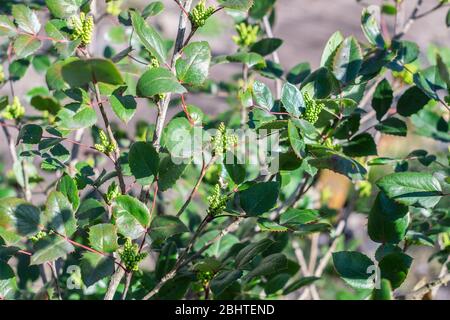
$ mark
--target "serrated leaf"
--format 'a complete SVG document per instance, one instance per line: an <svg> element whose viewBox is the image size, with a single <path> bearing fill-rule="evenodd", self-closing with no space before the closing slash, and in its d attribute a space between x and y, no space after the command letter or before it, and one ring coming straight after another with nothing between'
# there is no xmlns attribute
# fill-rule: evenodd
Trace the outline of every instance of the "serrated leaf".
<svg viewBox="0 0 450 320"><path fill-rule="evenodd" d="M268 211L274 207L278 198L279 190L279 184L276 182L261 182L253 185L249 188L243 191L239 192L240 204L242 208L248 215L253 216L257 216L262 214Z"/></svg>
<svg viewBox="0 0 450 320"><path fill-rule="evenodd" d="M0 36L12 36L16 34L17 32L16 27L12 21L10 20L8 16L4 15L0 15Z"/></svg>
<svg viewBox="0 0 450 320"><path fill-rule="evenodd" d="M377 147L373 138L369 133L364 133L357 135L348 141L347 143L343 144L343 151L347 156L356 157L368 156L373 155L377 155Z"/></svg>
<svg viewBox="0 0 450 320"><path fill-rule="evenodd" d="M136 142L131 146L128 158L131 172L138 182L142 185L147 185L151 183L158 173L159 163L159 158L158 154L156 150L152 144L148 142Z"/></svg>
<svg viewBox="0 0 450 320"><path fill-rule="evenodd" d="M317 220L320 218L319 213L317 210L307 209L300 209L290 208L285 212L280 215L280 224L285 225L296 225L309 223Z"/></svg>
<svg viewBox="0 0 450 320"><path fill-rule="evenodd" d="M14 244L21 240L22 237L26 237L35 234L39 231L40 221L40 210L32 205L21 199L15 198L5 198L0 200L0 237L8 244Z"/></svg>
<svg viewBox="0 0 450 320"><path fill-rule="evenodd" d="M333 72L337 80L341 82L346 84L352 82L357 76L362 64L362 54L361 49L356 39L352 37L348 37L342 42L337 49L333 59Z"/></svg>
<svg viewBox="0 0 450 320"><path fill-rule="evenodd" d="M30 34L36 34L40 31L41 25L37 17L36 13L26 6L22 4L12 5L12 14L19 28L26 32Z"/></svg>
<svg viewBox="0 0 450 320"><path fill-rule="evenodd" d="M81 272L81 276L84 284L88 287L94 284L102 279L111 275L114 273L114 262L113 258L105 256L90 252L84 252L80 264Z"/></svg>
<svg viewBox="0 0 450 320"><path fill-rule="evenodd" d="M242 271L240 270L231 270L229 271L223 271L216 275L211 282L211 289L213 293L217 296L224 292L224 291L239 279L242 275Z"/></svg>
<svg viewBox="0 0 450 320"><path fill-rule="evenodd" d="M99 224L92 226L89 230L89 240L91 247L101 252L106 252L110 253L116 251L118 247L117 227L112 224L105 223L103 224Z"/></svg>
<svg viewBox="0 0 450 320"><path fill-rule="evenodd" d="M97 115L95 111L92 107L86 105L82 105L75 103L63 107L58 113L57 116L59 119L58 127L62 129L75 130L90 127L94 125L97 121Z"/></svg>
<svg viewBox="0 0 450 320"><path fill-rule="evenodd" d="M341 32L337 31L329 38L322 54L320 65L322 67L326 67L330 69L332 68L333 60L334 55L335 55L338 48L341 44L343 42L344 38Z"/></svg>
<svg viewBox="0 0 450 320"><path fill-rule="evenodd" d="M43 130L41 126L33 124L29 124L22 126L19 132L18 140L20 140L25 144L35 144L39 143L42 137Z"/></svg>
<svg viewBox="0 0 450 320"><path fill-rule="evenodd" d="M81 0L45 0L47 6L52 15L58 18L67 18L77 13L79 8L83 3L85 1Z"/></svg>
<svg viewBox="0 0 450 320"><path fill-rule="evenodd" d="M176 62L176 69L177 77L182 83L186 83L191 85L198 86L204 83L208 76L211 59L211 53L209 45L207 42L203 41L204 42L195 42L191 43L184 48L182 52L184 58L179 58Z"/></svg>
<svg viewBox="0 0 450 320"><path fill-rule="evenodd" d="M377 182L377 186L391 199L404 205L411 206L421 206L427 208L432 208L439 202L443 194L442 192L442 188L438 180L430 173L408 172L400 172L391 174L382 178Z"/></svg>
<svg viewBox="0 0 450 320"><path fill-rule="evenodd" d="M266 238L256 242L248 245L239 251L235 258L235 262L237 267L240 268L244 267L249 263L258 255L262 253L270 247L274 242L273 240Z"/></svg>
<svg viewBox="0 0 450 320"><path fill-rule="evenodd" d="M274 99L272 94L271 91L268 86L261 82L257 81L255 81L253 85L252 95L253 95L254 102L259 106L264 108L268 110L271 110L274 104Z"/></svg>
<svg viewBox="0 0 450 320"><path fill-rule="evenodd" d="M183 162L184 163L177 164L173 162L170 155L166 153L159 153L160 159L159 169L158 184L159 190L163 192L170 189L183 174L188 164Z"/></svg>
<svg viewBox="0 0 450 320"><path fill-rule="evenodd" d="M378 6L372 5L362 11L361 22L362 29L366 37L371 44L376 46L379 48L383 49L386 45L381 32L380 25L380 7Z"/></svg>
<svg viewBox="0 0 450 320"><path fill-rule="evenodd" d="M113 62L107 59L91 58L92 59L70 61L62 66L62 76L67 83L72 87L81 87L91 83L95 83L99 82L114 85L124 84L122 76Z"/></svg>
<svg viewBox="0 0 450 320"><path fill-rule="evenodd" d="M380 262L379 266L381 274L381 278L389 280L391 284L393 289L398 288L405 280L413 260L411 257L402 252L400 253L391 253L383 257Z"/></svg>
<svg viewBox="0 0 450 320"><path fill-rule="evenodd" d="M258 226L262 232L287 232L289 229L287 227L280 225L277 223L269 219L263 218L259 218L257 221Z"/></svg>
<svg viewBox="0 0 450 320"><path fill-rule="evenodd" d="M56 191L52 191L49 195L47 199L46 206L44 213L44 217L46 226L49 230L53 230L65 236L70 237L76 232L77 228L77 222L73 210L72 206L68 199L60 192Z"/></svg>
<svg viewBox="0 0 450 320"><path fill-rule="evenodd" d="M136 113L137 105L136 101L132 95L123 95L116 91L109 97L109 101L112 109L118 118L125 123L128 123Z"/></svg>
<svg viewBox="0 0 450 320"><path fill-rule="evenodd" d="M57 190L58 191L62 193L69 201L72 205L74 212L78 209L80 202L80 200L76 183L74 179L67 175L63 175L63 177L58 181Z"/></svg>
<svg viewBox="0 0 450 320"><path fill-rule="evenodd" d="M156 264L155 270L155 274L158 279L160 279L173 269L177 260L178 256L177 251L177 246L174 241L170 241L164 245L162 249Z"/></svg>
<svg viewBox="0 0 450 320"><path fill-rule="evenodd" d="M116 224L118 228L118 231L124 235L133 239L143 235L146 229L151 223L149 209L141 202L137 199L127 195L121 195L114 200L113 207L113 213L116 218Z"/></svg>
<svg viewBox="0 0 450 320"><path fill-rule="evenodd" d="M264 38L266 39L262 39L255 43L251 46L250 51L253 52L260 54L262 56L266 56L274 52L275 51L283 44L283 40L278 38Z"/></svg>
<svg viewBox="0 0 450 320"><path fill-rule="evenodd" d="M375 129L385 134L399 136L403 136L403 137L407 136L407 126L405 122L397 118L393 117L384 120L375 126Z"/></svg>
<svg viewBox="0 0 450 320"><path fill-rule="evenodd" d="M397 105L397 112L401 115L407 117L413 115L419 111L428 103L430 99L421 89L416 86L413 86L406 91L400 98Z"/></svg>
<svg viewBox="0 0 450 320"><path fill-rule="evenodd" d="M40 240L36 243L34 248L35 250L31 257L30 264L33 265L39 265L48 262L54 261L60 258L64 257L76 249L67 241L65 239L55 235L51 235Z"/></svg>
<svg viewBox="0 0 450 320"><path fill-rule="evenodd" d="M304 277L300 279L295 281L286 287L283 291L283 295L286 295L293 292L298 290L315 282L321 278L317 277L311 276L309 277Z"/></svg>
<svg viewBox="0 0 450 320"><path fill-rule="evenodd" d="M182 223L180 219L174 216L157 216L153 221L151 228L150 236L154 242L160 242L174 235L183 233L189 231L186 226Z"/></svg>
<svg viewBox="0 0 450 320"><path fill-rule="evenodd" d="M363 254L359 252L345 251L336 252L332 255L335 268L340 277L351 286L355 288L362 289L371 289L375 286L372 280L371 282L371 276L374 270L373 270L371 274L370 270L374 265L373 261Z"/></svg>
<svg viewBox="0 0 450 320"><path fill-rule="evenodd" d="M376 118L380 121L390 108L392 104L393 100L393 91L390 84L388 80L383 79L377 86L373 96L372 102L372 106L376 113Z"/></svg>
<svg viewBox="0 0 450 320"><path fill-rule="evenodd" d="M136 11L131 11L130 14L133 27L140 41L149 52L154 56L163 64L166 60L166 51L163 40L157 31L152 27L146 23L143 17Z"/></svg>
<svg viewBox="0 0 450 320"><path fill-rule="evenodd" d="M264 276L279 272L287 268L287 260L284 254L279 253L275 253L266 257L262 259L258 266L252 270L242 278L243 282L245 283L257 276Z"/></svg>
<svg viewBox="0 0 450 320"><path fill-rule="evenodd" d="M381 191L377 196L368 217L368 233L371 240L375 242L396 244L403 240L406 234L410 219L408 213L408 208L391 200Z"/></svg>
<svg viewBox="0 0 450 320"><path fill-rule="evenodd" d="M182 94L186 92L186 90L177 80L173 73L168 70L164 68L152 68L144 73L139 79L137 85L137 94L142 97L153 97L154 95L168 93L175 93Z"/></svg>
<svg viewBox="0 0 450 320"><path fill-rule="evenodd" d="M18 58L23 58L27 57L32 54L40 48L42 44L40 40L35 37L31 35L25 34L21 34L14 40L13 47L16 54Z"/></svg>
<svg viewBox="0 0 450 320"><path fill-rule="evenodd" d="M218 0L219 4L224 7L227 8L241 11L245 11L249 10L252 6L254 1L252 0Z"/></svg>
<svg viewBox="0 0 450 320"><path fill-rule="evenodd" d="M366 174L367 174L367 170L357 161L336 152L331 150L323 149L316 149L311 151L315 158L309 160L308 163L313 166L319 169L328 169L340 174L347 176L350 179L356 181L363 180Z"/></svg>
<svg viewBox="0 0 450 320"><path fill-rule="evenodd" d="M281 98L284 108L288 111L290 115L297 118L301 116L305 112L306 108L302 93L300 91L297 87L289 83L285 83L282 89Z"/></svg>

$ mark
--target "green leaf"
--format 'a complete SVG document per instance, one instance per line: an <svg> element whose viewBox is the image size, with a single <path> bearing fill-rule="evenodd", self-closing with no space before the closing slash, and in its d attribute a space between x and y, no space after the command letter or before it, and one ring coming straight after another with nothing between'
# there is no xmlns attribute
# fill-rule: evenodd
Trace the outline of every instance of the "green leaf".
<svg viewBox="0 0 450 320"><path fill-rule="evenodd" d="M416 86L413 86L406 91L400 98L397 105L397 112L401 115L407 117L412 115L416 113L422 109L428 103L430 99L421 89Z"/></svg>
<svg viewBox="0 0 450 320"><path fill-rule="evenodd" d="M30 104L36 109L40 111L46 111L53 115L56 115L62 107L56 99L52 97L48 97L37 95L32 97Z"/></svg>
<svg viewBox="0 0 450 320"><path fill-rule="evenodd" d="M64 257L76 249L65 239L55 235L51 235L40 240L36 243L34 247L35 251L31 257L30 264L33 265L39 265L48 262L54 261L60 258Z"/></svg>
<svg viewBox="0 0 450 320"><path fill-rule="evenodd" d="M176 62L176 69L177 77L182 83L186 83L190 85L198 86L204 83L208 76L211 59L211 53L210 48L208 43L204 41L200 42L195 42L191 43L185 47L182 52L185 59L179 58Z"/></svg>
<svg viewBox="0 0 450 320"><path fill-rule="evenodd" d="M150 236L154 242L160 242L165 240L171 236L187 232L189 232L188 228L182 223L180 219L174 216L158 216L153 220L150 230L151 228Z"/></svg>
<svg viewBox="0 0 450 320"><path fill-rule="evenodd" d="M377 85L372 101L372 107L376 112L376 116L377 120L381 120L390 108L392 104L393 100L393 91L390 84L388 80L384 79Z"/></svg>
<svg viewBox="0 0 450 320"><path fill-rule="evenodd" d="M156 279L160 279L172 270L176 262L178 257L177 250L177 246L174 241L170 241L165 244L162 249L156 264L155 271Z"/></svg>
<svg viewBox="0 0 450 320"><path fill-rule="evenodd" d="M13 47L16 54L18 58L24 58L32 54L40 48L42 44L40 40L35 37L31 35L25 34L20 34L15 40L13 44Z"/></svg>
<svg viewBox="0 0 450 320"><path fill-rule="evenodd" d="M446 26L449 27L450 27L450 8L447 12L446 17Z"/></svg>
<svg viewBox="0 0 450 320"><path fill-rule="evenodd" d="M403 137L407 136L407 126L405 122L397 118L393 117L391 117L381 122L375 126L375 129L385 134L399 136L403 136Z"/></svg>
<svg viewBox="0 0 450 320"><path fill-rule="evenodd" d="M285 83L282 89L281 98L284 108L288 111L290 115L297 118L301 116L305 112L306 106L304 101L303 96L299 89L295 86L289 83Z"/></svg>
<svg viewBox="0 0 450 320"><path fill-rule="evenodd" d="M229 287L239 279L242 275L242 271L240 270L231 270L229 271L223 271L216 275L211 282L210 287L215 296L217 296L221 294Z"/></svg>
<svg viewBox="0 0 450 320"><path fill-rule="evenodd" d="M185 170L188 164L183 162L179 164L172 161L170 154L164 153L159 153L160 160L159 169L158 184L159 190L163 192L173 187L177 180L181 177Z"/></svg>
<svg viewBox="0 0 450 320"><path fill-rule="evenodd" d="M333 72L337 80L345 84L352 82L357 76L362 64L362 54L361 49L356 39L352 37L348 37L342 42L337 49L333 59Z"/></svg>
<svg viewBox="0 0 450 320"><path fill-rule="evenodd" d="M287 268L287 259L284 254L279 253L275 253L266 257L262 259L258 266L252 270L246 275L242 279L244 283L245 283L254 278L254 277L270 275L270 274L277 273Z"/></svg>
<svg viewBox="0 0 450 320"><path fill-rule="evenodd" d="M130 14L133 27L140 41L145 48L162 63L166 63L166 55L167 55L163 40L158 32L152 27L146 23L143 17L141 17L139 13L135 11L131 11Z"/></svg>
<svg viewBox="0 0 450 320"><path fill-rule="evenodd" d="M160 1L154 1L147 5L142 12L142 17L145 19L150 16L155 16L162 12L164 9L165 8L163 3Z"/></svg>
<svg viewBox="0 0 450 320"><path fill-rule="evenodd" d="M77 14L79 7L83 4L84 0L45 0L47 6L52 15L58 18L68 18L73 15Z"/></svg>
<svg viewBox="0 0 450 320"><path fill-rule="evenodd" d="M12 14L18 27L27 33L36 35L35 34L39 33L41 26L37 17L36 13L26 6L22 4L12 5Z"/></svg>
<svg viewBox="0 0 450 320"><path fill-rule="evenodd" d="M60 120L58 124L59 128L64 129L71 130L75 130L90 127L97 123L97 115L94 109L87 105L82 105L77 103L73 103L64 107L58 112L57 116Z"/></svg>
<svg viewBox="0 0 450 320"><path fill-rule="evenodd" d="M186 90L177 80L173 73L168 70L164 68L152 68L144 73L139 79L137 85L137 92L139 96L144 97L153 97L154 95L168 93L175 93L182 94L186 92Z"/></svg>
<svg viewBox="0 0 450 320"><path fill-rule="evenodd" d="M168 150L173 160L178 163L187 162L194 154L197 150L194 149L195 146L201 146L203 133L201 132L195 132L202 129L198 127L192 126L188 119L183 117L184 118L175 118L171 120L164 130L162 139L162 143Z"/></svg>
<svg viewBox="0 0 450 320"><path fill-rule="evenodd" d="M112 61L106 59L94 58L83 60L75 60L67 63L62 66L62 75L65 81L72 87L81 87L91 83L95 83L99 82L114 85L119 85L125 83L119 71Z"/></svg>
<svg viewBox="0 0 450 320"><path fill-rule="evenodd" d="M366 37L371 44L376 46L381 49L385 48L386 45L381 32L380 27L380 7L373 5L364 9L362 13L361 20L362 29Z"/></svg>
<svg viewBox="0 0 450 320"><path fill-rule="evenodd" d="M306 146L305 142L301 136L297 127L290 119L288 122L288 135L290 143L291 146L293 150L298 158L303 158L307 155L306 154L305 150Z"/></svg>
<svg viewBox="0 0 450 320"><path fill-rule="evenodd" d="M377 182L377 186L391 199L404 205L411 206L419 206L427 208L432 208L439 202L443 194L441 186L436 178L430 173L408 172L400 172L391 174L382 178Z"/></svg>
<svg viewBox="0 0 450 320"><path fill-rule="evenodd" d="M102 224L98 224L90 227L89 232L89 240L91 247L101 252L107 253L111 253L117 250L118 244L117 228L114 224L104 223Z"/></svg>
<svg viewBox="0 0 450 320"><path fill-rule="evenodd" d="M254 1L252 0L218 0L219 4L224 7L227 8L241 11L245 11L249 10L252 6Z"/></svg>
<svg viewBox="0 0 450 320"><path fill-rule="evenodd" d="M339 84L333 73L326 68L323 67L318 69L306 77L302 83L301 88L302 92L306 92L310 94L310 96L316 99L323 99L328 98L330 94L338 91Z"/></svg>
<svg viewBox="0 0 450 320"><path fill-rule="evenodd" d="M290 208L280 216L280 224L285 225L297 225L306 224L317 220L320 218L319 213L317 210L307 209L300 209Z"/></svg>
<svg viewBox="0 0 450 320"><path fill-rule="evenodd" d="M310 75L311 71L311 67L309 63L305 62L306 63L302 63L298 64L291 69L288 73L286 78L289 83L294 84L298 84L302 82Z"/></svg>
<svg viewBox="0 0 450 320"><path fill-rule="evenodd" d="M0 36L12 36L16 34L17 32L16 27L12 21L10 20L8 16L4 15L0 15Z"/></svg>
<svg viewBox="0 0 450 320"><path fill-rule="evenodd" d="M260 40L252 45L250 49L251 52L254 52L259 54L262 56L266 56L274 52L283 44L283 40L278 38L266 38L261 40Z"/></svg>
<svg viewBox="0 0 450 320"><path fill-rule="evenodd" d="M101 202L91 198L81 201L81 204L76 214L78 221L79 226L84 228L85 226L89 225L106 212L104 207Z"/></svg>
<svg viewBox="0 0 450 320"><path fill-rule="evenodd" d="M76 184L76 181L68 175L64 174L62 177L58 182L57 189L57 191L61 192L69 201L72 205L74 212L78 209L80 202L80 200L78 192L78 188Z"/></svg>
<svg viewBox="0 0 450 320"><path fill-rule="evenodd" d="M94 284L102 279L111 275L114 273L114 261L111 257L105 256L90 252L84 252L80 264L81 272L81 276L84 284L88 287Z"/></svg>
<svg viewBox="0 0 450 320"><path fill-rule="evenodd" d="M411 120L415 128L415 133L423 136L432 138L436 140L446 142L450 142L450 133L448 124L444 117L439 115L431 110L425 108L420 111L416 114L412 115Z"/></svg>
<svg viewBox="0 0 450 320"><path fill-rule="evenodd" d="M377 155L377 147L373 138L369 133L363 133L353 137L353 138L343 145L343 151L347 156L356 157L368 156L373 155Z"/></svg>
<svg viewBox="0 0 450 320"><path fill-rule="evenodd" d="M298 290L303 287L307 286L314 283L315 282L321 278L318 277L311 276L309 277L304 277L300 279L293 282L289 285L283 290L283 295L288 295L288 294Z"/></svg>
<svg viewBox="0 0 450 320"><path fill-rule="evenodd" d="M44 213L45 224L49 230L53 230L65 236L70 237L76 232L77 228L77 221L76 221L71 203L68 200L62 193L57 191L52 191L49 195L47 199L46 206Z"/></svg>
<svg viewBox="0 0 450 320"><path fill-rule="evenodd" d="M311 150L311 152L315 158L308 161L309 164L318 169L328 169L340 174L347 176L350 179L354 181L363 180L365 175L367 174L367 170L357 161L336 152L331 150L323 149L314 149L316 150Z"/></svg>
<svg viewBox="0 0 450 320"><path fill-rule="evenodd" d="M266 238L256 242L248 245L239 251L235 258L235 262L238 269L244 267L249 263L257 256L262 253L266 250L273 244L274 244L274 241L268 238Z"/></svg>
<svg viewBox="0 0 450 320"><path fill-rule="evenodd" d="M387 255L380 261L379 266L381 273L381 278L389 280L391 284L393 289L398 288L405 280L413 260L411 257L401 252L402 253L391 253Z"/></svg>
<svg viewBox="0 0 450 320"><path fill-rule="evenodd" d="M39 143L42 137L43 130L41 126L33 124L29 124L22 126L19 133L18 140L23 140L21 141L25 144L35 144Z"/></svg>
<svg viewBox="0 0 450 320"><path fill-rule="evenodd" d="M389 280L385 279L381 279L380 284L380 288L378 289L375 288L372 293L371 298L373 300L393 300L392 291L392 287Z"/></svg>
<svg viewBox="0 0 450 320"><path fill-rule="evenodd" d="M158 173L159 163L159 159L158 154L156 150L152 144L148 142L135 142L131 147L128 157L130 168L133 175L139 183L143 185L147 185L151 183Z"/></svg>
<svg viewBox="0 0 450 320"><path fill-rule="evenodd" d="M341 32L337 31L330 38L327 42L326 46L322 54L320 66L323 67L327 67L328 69L332 69L334 57L339 47L344 40L344 38Z"/></svg>
<svg viewBox="0 0 450 320"><path fill-rule="evenodd" d="M271 110L274 104L274 99L272 94L271 91L268 86L263 83L259 81L255 81L253 85L253 88L252 93L255 104L268 110Z"/></svg>
<svg viewBox="0 0 450 320"><path fill-rule="evenodd" d="M276 182L261 182L253 185L249 188L243 191L239 192L240 204L242 208L248 215L253 216L257 216L262 214L268 211L274 207L278 198L279 190L279 184Z"/></svg>
<svg viewBox="0 0 450 320"><path fill-rule="evenodd" d="M333 262L336 270L340 277L347 283L351 286L355 288L362 289L371 289L375 286L372 280L371 282L371 274L370 270L374 265L373 261L363 254L359 252L346 251L342 251L333 253Z"/></svg>
<svg viewBox="0 0 450 320"><path fill-rule="evenodd" d="M35 234L39 231L40 221L40 210L32 205L21 199L15 198L5 198L0 200L0 236L5 241L7 245L16 243L21 240L22 237L27 237Z"/></svg>
<svg viewBox="0 0 450 320"><path fill-rule="evenodd" d="M381 191L376 198L368 218L368 233L371 240L375 242L396 244L403 240L406 234L410 219L408 213L408 208L391 200Z"/></svg>
<svg viewBox="0 0 450 320"><path fill-rule="evenodd" d="M226 57L227 60L231 62L237 62L245 64L250 68L255 67L259 68L263 68L266 67L266 62L262 56L256 53L252 52L246 53L248 52L240 52L233 55L230 55Z"/></svg>
<svg viewBox="0 0 450 320"><path fill-rule="evenodd" d="M261 232L287 232L289 229L287 227L279 225L279 224L269 219L264 218L260 218L257 220L257 224L260 229Z"/></svg>
<svg viewBox="0 0 450 320"><path fill-rule="evenodd" d="M118 118L125 123L128 123L132 118L136 112L137 105L136 101L132 95L122 95L117 90L109 97L109 101L112 109Z"/></svg>
<svg viewBox="0 0 450 320"><path fill-rule="evenodd" d="M134 239L139 238L137 237L142 236L146 229L151 223L150 217L150 213L146 205L141 202L137 199L127 195L121 195L114 200L113 207L113 213L116 218L116 224L120 233L127 237Z"/></svg>

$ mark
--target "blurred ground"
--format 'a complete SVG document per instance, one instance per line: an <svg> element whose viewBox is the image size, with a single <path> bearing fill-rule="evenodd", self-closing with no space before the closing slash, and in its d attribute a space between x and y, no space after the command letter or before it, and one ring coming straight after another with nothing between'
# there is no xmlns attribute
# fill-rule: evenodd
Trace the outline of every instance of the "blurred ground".
<svg viewBox="0 0 450 320"><path fill-rule="evenodd" d="M359 39L363 40L360 24L360 14L363 7L354 0L278 0L278 13L273 36L284 39L284 44L279 51L281 63L286 70L301 62L310 62L313 69L318 66L323 48L331 34L339 30L345 35L354 35ZM445 20L446 10L440 10L415 23L405 38L416 41L421 48L422 52L426 52L427 46L432 43L448 47L450 36L450 29L445 27ZM233 53L236 48L230 37L234 33L231 27L231 19L226 22L221 22L225 27L223 32L217 27L196 38L207 38L211 43L213 55L219 55ZM155 22L164 32L167 37L174 38L177 27L179 9L173 0L163 0L166 6L167 14L156 18ZM418 252L414 251L415 261L413 267L413 275L409 277L409 283L405 285L409 288L423 276L432 277L436 275L438 271L434 266L428 267L426 260L430 253L428 249ZM372 254L375 247L367 238L366 219L364 215L353 215L349 222L349 226L356 237L361 239L363 250ZM226 110L227 106L221 99L214 99L205 97L191 96L188 102L196 104L209 114L214 114ZM386 143L391 147L382 149L387 153L397 152L396 148L412 147L412 143L433 150L432 140L418 140L414 136L407 139L395 139ZM94 44L91 49L95 56L101 55L104 47L108 42L106 35L108 26L115 21L107 18L102 23L97 33ZM30 70L22 81L15 84L17 94L22 95L34 86L41 83L44 77ZM239 67L231 68L227 66L215 66L211 72L214 79L228 79L234 72L239 72ZM155 121L155 110L145 105L140 105L135 120L144 119L151 122ZM0 138L0 155L4 155L3 159L9 161L9 157L5 156L7 148L2 132ZM124 1L131 7L144 7L150 1ZM436 4L438 0L425 0L422 11ZM441 290L439 298L450 298L449 290ZM173 107L169 112L168 119L180 110ZM405 0L409 8L415 4L416 0ZM0 90L0 95L9 94L6 87ZM388 28L392 29L393 19L387 19ZM127 131L134 130L134 121L128 125ZM380 4L384 1L370 1L371 4ZM101 6L97 12L102 12ZM222 18L225 14L221 12Z"/></svg>

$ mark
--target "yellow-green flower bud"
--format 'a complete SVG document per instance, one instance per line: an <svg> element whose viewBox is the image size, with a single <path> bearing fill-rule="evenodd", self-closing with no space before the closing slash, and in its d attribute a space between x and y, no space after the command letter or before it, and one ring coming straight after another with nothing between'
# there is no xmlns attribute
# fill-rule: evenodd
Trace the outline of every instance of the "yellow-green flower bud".
<svg viewBox="0 0 450 320"><path fill-rule="evenodd" d="M145 253L139 253L139 249L137 245L138 244L133 244L130 238L127 238L122 251L119 252L119 255L124 266L128 271L138 271L139 269L139 263L148 255Z"/></svg>
<svg viewBox="0 0 450 320"><path fill-rule="evenodd" d="M8 105L7 106L3 112L2 115L5 119L12 120L20 120L25 114L25 109L21 104L19 99L16 95L13 99L13 103Z"/></svg>
<svg viewBox="0 0 450 320"><path fill-rule="evenodd" d="M238 35L237 36L233 36L233 40L238 46L243 47L249 47L257 41L259 30L259 26L257 25L250 25L243 22L235 26Z"/></svg>
<svg viewBox="0 0 450 320"><path fill-rule="evenodd" d="M117 149L117 145L115 141L110 141L106 134L103 130L99 129L99 135L100 143L94 145L95 149L102 153L109 154L113 153Z"/></svg>
<svg viewBox="0 0 450 320"><path fill-rule="evenodd" d="M302 116L305 120L313 124L316 123L319 118L319 115L324 107L324 103L319 103L313 99L312 100L307 92L303 95L306 106L306 110Z"/></svg>
<svg viewBox="0 0 450 320"><path fill-rule="evenodd" d="M39 231L37 234L31 237L30 238L31 241L35 243L44 238L48 235L47 234L45 231Z"/></svg>
<svg viewBox="0 0 450 320"><path fill-rule="evenodd" d="M92 39L92 34L94 27L94 23L93 16L89 15L88 17L84 12L81 12L79 17L71 17L69 20L69 24L72 29L72 34L71 36L72 40L76 40L81 39L81 45L84 46L88 45Z"/></svg>
<svg viewBox="0 0 450 320"><path fill-rule="evenodd" d="M109 186L106 194L105 195L106 200L107 204L111 204L114 199L118 197L121 193L119 187L114 180Z"/></svg>
<svg viewBox="0 0 450 320"><path fill-rule="evenodd" d="M226 205L228 198L226 195L222 195L221 189L219 184L216 184L211 195L206 199L208 199L209 207L206 213L210 216L214 216L218 215L222 213L226 207Z"/></svg>
<svg viewBox="0 0 450 320"><path fill-rule="evenodd" d="M214 13L215 9L214 7L210 6L211 7L206 7L206 1L204 0L200 0L197 5L193 8L189 15L189 18L191 22L193 29L196 29L202 27L206 24L206 20Z"/></svg>
<svg viewBox="0 0 450 320"><path fill-rule="evenodd" d="M0 84L2 81L3 83L5 79L5 75L3 69L3 67L0 63Z"/></svg>
<svg viewBox="0 0 450 320"><path fill-rule="evenodd" d="M201 271L197 273L197 278L201 283L203 286L207 286L214 276L213 272L209 271Z"/></svg>
<svg viewBox="0 0 450 320"><path fill-rule="evenodd" d="M228 150L232 149L238 143L238 139L236 135L227 135L226 132L226 127L224 123L221 123L218 128L217 131L216 135L213 137L211 141L213 150L213 154L218 156L223 154Z"/></svg>
<svg viewBox="0 0 450 320"><path fill-rule="evenodd" d="M112 0L108 2L107 3L106 12L111 15L116 16L118 16L121 12L121 8L123 1L124 0Z"/></svg>

